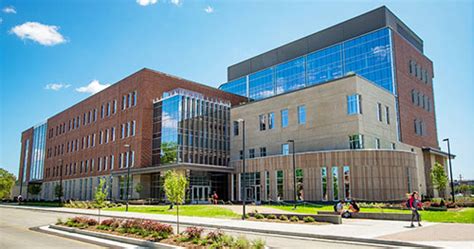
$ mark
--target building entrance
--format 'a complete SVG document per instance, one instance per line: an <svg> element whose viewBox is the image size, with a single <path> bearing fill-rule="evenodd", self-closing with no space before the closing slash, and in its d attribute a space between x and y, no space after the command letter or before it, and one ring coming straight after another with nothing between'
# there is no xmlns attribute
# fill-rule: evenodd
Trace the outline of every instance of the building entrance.
<svg viewBox="0 0 474 249"><path fill-rule="evenodd" d="M209 199L211 194L211 187L209 186L192 186L191 191L191 203L199 204L204 203L209 203Z"/></svg>

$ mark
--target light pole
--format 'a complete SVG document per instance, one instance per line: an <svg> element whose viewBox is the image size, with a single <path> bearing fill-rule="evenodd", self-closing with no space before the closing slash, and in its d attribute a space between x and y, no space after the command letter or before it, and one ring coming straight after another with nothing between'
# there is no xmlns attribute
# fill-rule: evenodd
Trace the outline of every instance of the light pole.
<svg viewBox="0 0 474 249"><path fill-rule="evenodd" d="M296 180L296 170L295 153L295 141L293 140L289 140L286 142L291 143L292 143L292 151L293 175L294 194L294 208L292 209L296 209L297 205L297 192L296 185L297 187Z"/></svg>
<svg viewBox="0 0 474 249"><path fill-rule="evenodd" d="M129 158L130 156L130 152L131 146L129 144L125 144L124 147L128 149L127 152L127 160L126 164L127 166L127 174L126 191L126 212L128 212L129 202L129 189L130 171L130 162Z"/></svg>
<svg viewBox="0 0 474 249"><path fill-rule="evenodd" d="M446 138L442 140L446 142L447 142L448 154L448 158L450 171L451 187L451 191L453 203L455 202L454 185L453 178L453 174L451 161L450 144L449 138Z"/></svg>
<svg viewBox="0 0 474 249"><path fill-rule="evenodd" d="M62 182L63 166L63 160L61 159L59 159L60 165L60 187L59 200L61 204L62 202L62 197L63 193Z"/></svg>
<svg viewBox="0 0 474 249"><path fill-rule="evenodd" d="M243 119L238 119L237 121L241 123L242 123L242 172L244 177L241 177L241 179L243 178L244 180L242 185L243 189L243 209L242 220L245 220L246 210L246 179L245 158L245 120Z"/></svg>

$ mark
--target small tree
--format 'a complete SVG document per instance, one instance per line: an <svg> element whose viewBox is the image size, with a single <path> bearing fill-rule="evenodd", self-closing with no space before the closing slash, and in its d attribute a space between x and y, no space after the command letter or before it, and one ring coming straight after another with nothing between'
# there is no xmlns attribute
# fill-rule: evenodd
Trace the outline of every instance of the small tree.
<svg viewBox="0 0 474 249"><path fill-rule="evenodd" d="M41 185L39 184L31 184L29 185L28 186L28 193L33 194L31 195L37 196L41 191Z"/></svg>
<svg viewBox="0 0 474 249"><path fill-rule="evenodd" d="M164 187L167 199L172 203L176 205L177 213L177 232L179 235L179 205L183 203L185 198L187 184L188 184L186 177L182 174L175 171L167 171L165 174L165 178Z"/></svg>
<svg viewBox="0 0 474 249"><path fill-rule="evenodd" d="M139 194L141 197L141 193L143 190L143 185L141 183L137 183L135 186L135 192Z"/></svg>
<svg viewBox="0 0 474 249"><path fill-rule="evenodd" d="M0 168L0 199L7 198L9 198L11 193L11 190L15 183L16 179L15 175L12 175L14 174L8 172L7 170Z"/></svg>
<svg viewBox="0 0 474 249"><path fill-rule="evenodd" d="M439 163L437 161L431 171L431 177L432 183L436 189L437 189L439 194L444 196L446 187L448 183L448 178L445 172L444 167Z"/></svg>
<svg viewBox="0 0 474 249"><path fill-rule="evenodd" d="M62 185L58 184L55 187L55 195L59 200L60 202L61 200L62 195L63 197L63 189Z"/></svg>
<svg viewBox="0 0 474 249"><path fill-rule="evenodd" d="M105 179L101 179L98 186L96 188L94 196L94 205L98 210L98 221L100 224L100 213L101 209L105 206L108 192L107 187L105 187Z"/></svg>

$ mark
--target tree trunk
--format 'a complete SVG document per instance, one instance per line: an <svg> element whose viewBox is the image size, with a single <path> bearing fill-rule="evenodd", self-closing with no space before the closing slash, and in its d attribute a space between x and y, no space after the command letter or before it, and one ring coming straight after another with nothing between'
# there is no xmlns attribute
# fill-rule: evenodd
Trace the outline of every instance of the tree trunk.
<svg viewBox="0 0 474 249"><path fill-rule="evenodd" d="M177 210L177 234L179 234L179 204L176 204Z"/></svg>
<svg viewBox="0 0 474 249"><path fill-rule="evenodd" d="M98 223L100 226L100 210L101 210L99 207L98 212Z"/></svg>

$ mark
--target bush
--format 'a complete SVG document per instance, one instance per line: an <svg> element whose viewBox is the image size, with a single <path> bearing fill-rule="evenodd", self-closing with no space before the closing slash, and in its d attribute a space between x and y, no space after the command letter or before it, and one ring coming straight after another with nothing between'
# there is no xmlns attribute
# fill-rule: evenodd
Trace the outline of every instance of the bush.
<svg viewBox="0 0 474 249"><path fill-rule="evenodd" d="M56 225L60 225L64 223L63 222L60 218L57 218L57 220Z"/></svg>
<svg viewBox="0 0 474 249"><path fill-rule="evenodd" d="M279 219L283 221L287 221L288 219L289 218L285 215L281 215L280 214Z"/></svg>
<svg viewBox="0 0 474 249"><path fill-rule="evenodd" d="M258 219L262 219L266 217L262 214L258 213L257 212L254 216L254 218Z"/></svg>
<svg viewBox="0 0 474 249"><path fill-rule="evenodd" d="M112 224L117 220L113 219L107 219L103 220L100 224L100 225L109 227L113 225Z"/></svg>
<svg viewBox="0 0 474 249"><path fill-rule="evenodd" d="M315 222L315 219L314 218L310 216L307 216L303 218L303 221L307 223Z"/></svg>
<svg viewBox="0 0 474 249"><path fill-rule="evenodd" d="M291 218L290 216L290 221L293 222L298 222L299 220L300 219L296 216L292 216Z"/></svg>
<svg viewBox="0 0 474 249"><path fill-rule="evenodd" d="M222 237L226 234L220 230L214 230L216 231L212 231L208 233L206 237L208 241L209 240L215 242L223 240L222 239Z"/></svg>
<svg viewBox="0 0 474 249"><path fill-rule="evenodd" d="M272 214L269 214L269 216L268 214L266 218L269 219L276 219L276 216Z"/></svg>
<svg viewBox="0 0 474 249"><path fill-rule="evenodd" d="M252 248L257 249L261 249L265 248L266 242L262 239L258 238L260 239L256 239L252 241Z"/></svg>
<svg viewBox="0 0 474 249"><path fill-rule="evenodd" d="M239 235L233 244L232 248L242 249L246 249L250 248L250 243L244 236L240 236Z"/></svg>
<svg viewBox="0 0 474 249"><path fill-rule="evenodd" d="M191 240L192 239L200 239L201 235L203 231L203 228L194 227L194 226L192 227L187 227L185 231L184 232L187 236L187 238Z"/></svg>

